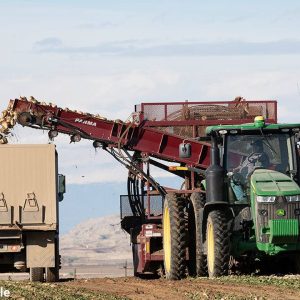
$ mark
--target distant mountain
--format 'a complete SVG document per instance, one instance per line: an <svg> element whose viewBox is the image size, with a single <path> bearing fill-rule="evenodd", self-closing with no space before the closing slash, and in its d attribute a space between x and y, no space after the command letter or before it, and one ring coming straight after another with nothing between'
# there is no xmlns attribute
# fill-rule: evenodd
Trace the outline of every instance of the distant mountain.
<svg viewBox="0 0 300 300"><path fill-rule="evenodd" d="M124 262L126 261L131 262L132 257L130 243L129 235L121 229L119 216L115 215L112 216L108 216L90 219L79 224L67 233L60 237L60 253L62 257L62 265L86 265L109 264Z"/></svg>
<svg viewBox="0 0 300 300"><path fill-rule="evenodd" d="M120 195L126 194L126 185L125 181L120 183L117 182L107 183L100 182L96 184L68 184L69 180L67 175L66 179L67 183L67 191L64 196L64 200L59 204L60 233L65 234L75 227L78 224L92 218L98 218L100 217L119 214L120 208ZM61 170L59 171L63 174L67 174L72 173L76 169L78 173L81 167L75 168L75 166L73 171ZM86 175L86 172L80 174ZM102 168L97 165L97 168Z"/></svg>

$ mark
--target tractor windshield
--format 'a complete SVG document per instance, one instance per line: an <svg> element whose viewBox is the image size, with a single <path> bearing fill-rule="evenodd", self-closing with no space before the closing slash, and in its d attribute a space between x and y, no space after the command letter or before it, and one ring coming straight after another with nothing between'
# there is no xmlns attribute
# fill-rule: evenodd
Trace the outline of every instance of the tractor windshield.
<svg viewBox="0 0 300 300"><path fill-rule="evenodd" d="M295 151L292 145L292 140L289 134L285 133L273 133L275 134L255 135L229 135L227 139L227 147L225 163L227 171L238 171L246 181L247 176L253 172L257 168L262 168L271 169L289 175L295 173L295 162L294 155Z"/></svg>

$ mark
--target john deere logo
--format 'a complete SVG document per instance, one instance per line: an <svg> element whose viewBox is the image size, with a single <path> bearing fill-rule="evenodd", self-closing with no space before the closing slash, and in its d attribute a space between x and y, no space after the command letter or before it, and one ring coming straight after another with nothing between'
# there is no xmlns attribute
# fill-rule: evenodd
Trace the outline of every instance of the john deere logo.
<svg viewBox="0 0 300 300"><path fill-rule="evenodd" d="M285 216L285 210L283 209L278 209L276 212L277 216Z"/></svg>

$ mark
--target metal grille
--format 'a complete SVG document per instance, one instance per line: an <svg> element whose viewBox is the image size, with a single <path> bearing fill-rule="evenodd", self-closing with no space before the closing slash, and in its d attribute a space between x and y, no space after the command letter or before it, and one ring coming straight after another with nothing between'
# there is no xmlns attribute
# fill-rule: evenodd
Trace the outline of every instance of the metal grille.
<svg viewBox="0 0 300 300"><path fill-rule="evenodd" d="M197 102L143 103L135 108L141 109L144 114L144 120L146 121L146 125L158 128L161 130L182 136L188 137L201 136L205 135L205 128L209 125L232 124L237 124L253 122L254 118L259 115L264 116L267 123L277 123L277 105L276 101L252 101L234 100L236 101L212 102Z"/></svg>
<svg viewBox="0 0 300 300"><path fill-rule="evenodd" d="M157 216L162 215L163 209L163 197L159 195L150 195L150 211L149 216ZM133 216L133 215L130 204L128 195L121 195L120 198L120 215L122 220L125 217ZM148 196L144 194L143 201L144 199L144 204L145 214L147 214L148 210ZM139 198L142 198L141 194Z"/></svg>
<svg viewBox="0 0 300 300"><path fill-rule="evenodd" d="M292 219L298 219L300 223L300 217L299 213L295 213L300 211L300 204L299 202L295 202L287 203L283 198L279 197L279 199L275 201L277 202L271 204L261 203L257 203L256 206L256 218L258 227L256 232L260 233L263 227L268 227L268 222L269 220ZM261 242L268 242L270 237L266 234L262 234L261 237ZM284 209L285 211L285 215L283 216L278 216L275 212L279 209ZM264 210L268 213L265 216L261 214L262 209L263 210Z"/></svg>
<svg viewBox="0 0 300 300"><path fill-rule="evenodd" d="M261 115L270 120L276 120L276 101L243 101L239 102L233 101L229 101L225 102L192 102L170 103L142 103L140 108L143 110L145 119L151 121L172 121L195 120L200 120L204 121L209 120L223 120L246 119L252 120L256 115Z"/></svg>

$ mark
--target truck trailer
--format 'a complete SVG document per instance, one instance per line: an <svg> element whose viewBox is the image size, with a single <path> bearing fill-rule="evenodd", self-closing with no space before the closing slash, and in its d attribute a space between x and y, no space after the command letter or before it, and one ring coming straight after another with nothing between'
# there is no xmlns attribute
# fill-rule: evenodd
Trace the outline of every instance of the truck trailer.
<svg viewBox="0 0 300 300"><path fill-rule="evenodd" d="M16 123L36 129L48 130L49 139L53 140L60 133L70 135L70 142L79 142L82 138L91 140L94 148L102 148L128 169L127 195L121 195L121 227L131 235L134 269L136 277L151 274L164 274L166 278L174 280L183 278L188 275L216 277L235 272L255 272L263 269L265 265L273 266L282 261L289 272L300 273L300 231L300 187L299 158L296 145L299 141L300 124L277 124L277 102L273 100L261 100L247 101L238 96L234 101L145 103L136 106L130 121L108 120L103 116L63 109L53 104L40 103L35 99L20 98L10 101L1 121L2 143L6 143L11 130ZM153 176L152 170L154 166L178 176L183 182L181 187L163 187Z"/></svg>
<svg viewBox="0 0 300 300"><path fill-rule="evenodd" d="M54 145L0 145L0 152L0 259L0 272L29 271L31 281L40 281L53 282L58 280L60 259L59 252L59 203L63 198L63 194L65 191L64 180L64 176L58 174L57 153Z"/></svg>

